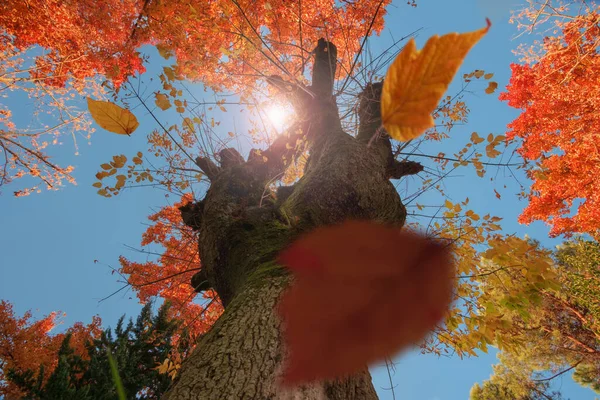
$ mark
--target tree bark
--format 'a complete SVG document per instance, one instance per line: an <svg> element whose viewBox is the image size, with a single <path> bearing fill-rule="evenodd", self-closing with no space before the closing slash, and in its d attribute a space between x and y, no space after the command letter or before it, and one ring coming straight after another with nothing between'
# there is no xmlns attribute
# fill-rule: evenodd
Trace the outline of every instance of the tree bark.
<svg viewBox="0 0 600 400"><path fill-rule="evenodd" d="M199 342L196 350L185 363L185 371L167 398L172 399L287 399L291 400L354 399L377 399L368 370L349 378L287 390L279 387L276 377L281 373L284 351L281 340L280 322L275 313L275 305L280 294L287 285L289 278L284 275L256 277L245 285L245 287L228 306L225 312L215 325Z"/></svg>
<svg viewBox="0 0 600 400"><path fill-rule="evenodd" d="M267 150L260 153L253 151L246 162L235 152L227 151L218 168L214 163L200 159L197 165L210 171L211 186L203 200L181 211L184 220L198 231L202 270L194 281L194 286L203 290L210 286L216 290L225 307L224 313L210 331L202 337L193 353L184 363L180 374L172 389L166 395L166 399L332 399L377 399L367 367L360 373L332 382L321 382L286 390L279 386L278 380L285 364L285 350L282 340L282 328L276 310L277 300L291 279L286 270L276 262L277 254L299 235L320 226L340 223L348 219L372 220L401 227L407 214L397 192L389 180L393 160L389 138L379 131L381 120L378 112L380 88L368 87L361 99L361 124L359 137L352 137L342 130L332 89L335 66L335 45L321 40L315 52L313 87L301 88L292 103L301 108L301 119L287 135L283 135ZM298 138L309 146L310 156L303 176L294 186L278 189L275 202L270 200L268 185L304 147L298 145ZM283 87L282 79L272 79ZM377 132L379 137L369 141Z"/></svg>

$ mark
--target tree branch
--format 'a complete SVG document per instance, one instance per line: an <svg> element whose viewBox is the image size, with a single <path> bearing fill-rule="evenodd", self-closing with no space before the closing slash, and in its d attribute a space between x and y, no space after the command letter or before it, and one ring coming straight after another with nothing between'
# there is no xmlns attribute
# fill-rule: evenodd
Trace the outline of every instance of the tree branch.
<svg viewBox="0 0 600 400"><path fill-rule="evenodd" d="M582 361L580 360L572 366L548 378L540 379L533 379L534 382L543 382L552 380L561 375L565 374L565 373L570 371L577 367Z"/></svg>
<svg viewBox="0 0 600 400"><path fill-rule="evenodd" d="M195 163L202 171L209 180L213 181L221 170L210 158L206 157L198 157L195 159Z"/></svg>
<svg viewBox="0 0 600 400"><path fill-rule="evenodd" d="M314 61L312 81L312 92L319 98L330 98L333 93L333 86L336 72L337 54L337 48L333 43L329 42L322 38L320 38L314 52L315 56Z"/></svg>

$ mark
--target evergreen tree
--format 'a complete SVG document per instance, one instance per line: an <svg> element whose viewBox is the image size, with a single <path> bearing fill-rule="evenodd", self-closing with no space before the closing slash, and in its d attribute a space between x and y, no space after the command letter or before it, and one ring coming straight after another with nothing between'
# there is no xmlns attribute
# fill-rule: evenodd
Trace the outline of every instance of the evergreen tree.
<svg viewBox="0 0 600 400"><path fill-rule="evenodd" d="M135 323L131 320L124 326L124 316L120 318L114 330L106 329L100 337L87 343L87 357L78 356L70 346L71 335L66 335L59 352L56 369L45 379L43 368L36 372L30 370L25 372L8 371L7 377L25 393L24 399L65 400L114 400L118 398L107 355L109 350L118 366L118 371L128 399L157 399L166 391L175 375L159 367L165 363L173 365L171 359L176 354L186 354L190 348L191 342L174 335L179 323L169 317L169 303L164 303L154 316L151 307L151 303L147 303L143 308Z"/></svg>

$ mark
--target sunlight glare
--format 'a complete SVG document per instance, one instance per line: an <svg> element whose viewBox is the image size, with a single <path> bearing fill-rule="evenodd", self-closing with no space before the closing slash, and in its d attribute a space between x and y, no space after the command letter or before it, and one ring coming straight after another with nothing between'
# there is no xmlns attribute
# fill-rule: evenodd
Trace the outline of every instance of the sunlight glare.
<svg viewBox="0 0 600 400"><path fill-rule="evenodd" d="M270 121L277 130L280 131L285 127L292 114L292 111L290 107L286 107L280 104L273 104L267 108L267 115Z"/></svg>

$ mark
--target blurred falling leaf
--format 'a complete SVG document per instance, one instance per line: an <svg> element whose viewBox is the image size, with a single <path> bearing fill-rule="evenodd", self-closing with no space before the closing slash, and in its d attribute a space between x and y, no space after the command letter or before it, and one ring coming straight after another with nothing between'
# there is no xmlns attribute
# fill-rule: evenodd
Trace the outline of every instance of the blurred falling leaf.
<svg viewBox="0 0 600 400"><path fill-rule="evenodd" d="M88 97L87 100L88 108L95 122L104 129L114 133L129 135L135 131L139 125L136 117L130 111L119 106L111 102L94 100Z"/></svg>
<svg viewBox="0 0 600 400"><path fill-rule="evenodd" d="M285 323L284 333L289 352L283 383L288 385L317 380L329 379L360 371L368 364L393 355L401 349L422 339L444 315L450 303L454 272L449 251L444 247L419 235L371 222L350 221L341 225L320 228L302 237L280 254L279 261L290 268L295 276L294 283L281 298L278 309Z"/></svg>
<svg viewBox="0 0 600 400"><path fill-rule="evenodd" d="M391 65L385 77L381 99L381 113L384 127L393 139L407 141L418 137L427 129L434 125L432 114L468 52L488 31L491 23L487 19L487 27L473 32L461 34L453 33L440 37L436 35L429 39L422 50L417 50L414 39L410 40Z"/></svg>
<svg viewBox="0 0 600 400"><path fill-rule="evenodd" d="M109 363L111 373L116 390L117 394L117 398L120 400L126 400L127 398L122 381L119 374L118 366L116 361L113 357L110 348L107 348L107 356Z"/></svg>

